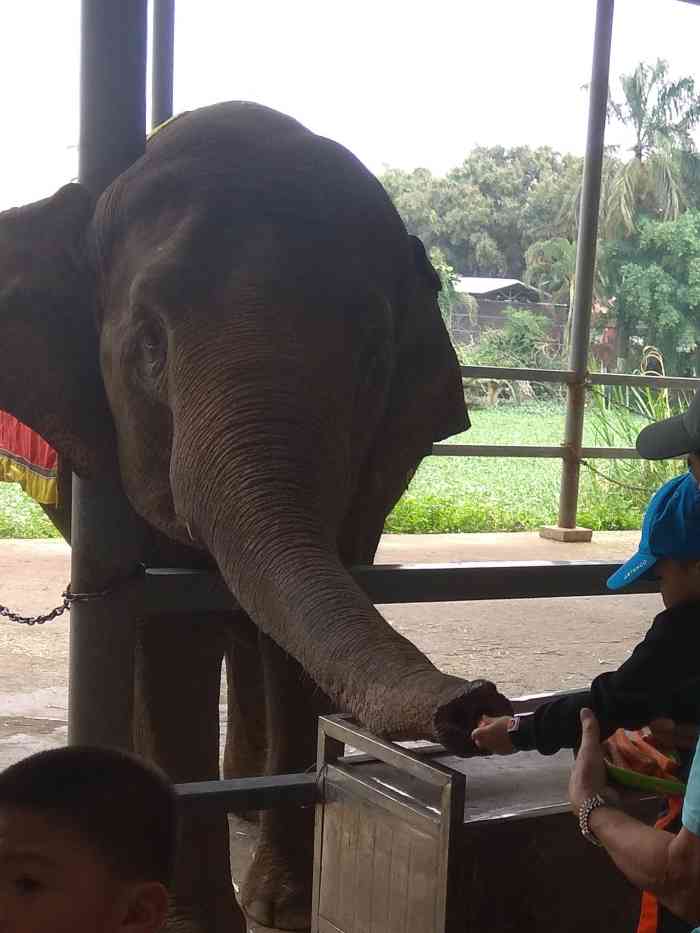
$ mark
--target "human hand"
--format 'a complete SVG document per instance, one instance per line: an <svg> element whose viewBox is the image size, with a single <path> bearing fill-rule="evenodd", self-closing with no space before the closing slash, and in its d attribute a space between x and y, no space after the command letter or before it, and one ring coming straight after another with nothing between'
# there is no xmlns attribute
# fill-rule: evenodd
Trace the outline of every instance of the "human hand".
<svg viewBox="0 0 700 933"><path fill-rule="evenodd" d="M495 717L483 715L478 725L471 733L472 740L477 748L481 751L501 755L506 755L514 753L516 749L511 740L507 730L511 720L510 716Z"/></svg>
<svg viewBox="0 0 700 933"><path fill-rule="evenodd" d="M569 798L573 812L577 814L585 800L596 794L606 792L606 796L610 795L611 789L607 787L607 776L602 745L600 739L600 731L596 717L591 710L583 708L580 713L582 729L582 742L571 775L569 785Z"/></svg>
<svg viewBox="0 0 700 933"><path fill-rule="evenodd" d="M648 726L641 730L647 742L660 750L693 749L695 748L700 730L696 724L677 724L672 719L660 718L652 721Z"/></svg>

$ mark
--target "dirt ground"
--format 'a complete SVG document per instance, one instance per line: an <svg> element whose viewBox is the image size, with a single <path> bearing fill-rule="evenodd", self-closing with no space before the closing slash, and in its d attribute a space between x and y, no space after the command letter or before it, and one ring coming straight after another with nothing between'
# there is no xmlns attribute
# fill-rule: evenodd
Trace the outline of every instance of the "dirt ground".
<svg viewBox="0 0 700 933"><path fill-rule="evenodd" d="M607 596L603 597L380 606L389 622L415 643L441 668L452 674L493 679L510 696L583 686L600 672L618 666L645 631L660 606L659 596ZM0 769L35 751L63 745L67 737L67 720L69 623L67 615L45 626L27 627L0 618ZM567 545L541 539L535 534L384 536L377 558L382 563L442 563L478 560L560 560L591 559L622 560L633 552L639 533L597 533L592 543ZM69 577L69 550L62 541L0 541L0 604L27 614L44 612L58 604ZM232 866L235 880L241 878L255 842L251 825L232 820ZM276 932L253 924L249 933Z"/></svg>
<svg viewBox="0 0 700 933"><path fill-rule="evenodd" d="M507 695L516 696L540 691L585 685L593 676L622 662L647 627L660 604L658 596L602 597L382 606L389 622L419 646L440 667L449 673L493 679ZM0 618L0 768L34 751L66 742L68 646L69 619L65 616L42 627L21 626ZM516 534L384 536L377 559L383 563L438 562L488 560L622 559L633 551L638 535L634 533L597 533L592 543L567 545L541 539L535 534ZM0 603L26 613L42 612L60 603L60 595L69 578L69 549L59 540L0 541Z"/></svg>

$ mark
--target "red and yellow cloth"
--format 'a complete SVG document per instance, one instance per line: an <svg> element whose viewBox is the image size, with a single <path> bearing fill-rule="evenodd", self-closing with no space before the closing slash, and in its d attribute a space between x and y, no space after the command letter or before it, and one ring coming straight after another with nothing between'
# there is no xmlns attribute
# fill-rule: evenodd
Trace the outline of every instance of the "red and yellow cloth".
<svg viewBox="0 0 700 933"><path fill-rule="evenodd" d="M40 436L8 413L0 411L0 482L18 482L29 496L44 505L56 505L58 500L57 489L57 455L55 450Z"/></svg>

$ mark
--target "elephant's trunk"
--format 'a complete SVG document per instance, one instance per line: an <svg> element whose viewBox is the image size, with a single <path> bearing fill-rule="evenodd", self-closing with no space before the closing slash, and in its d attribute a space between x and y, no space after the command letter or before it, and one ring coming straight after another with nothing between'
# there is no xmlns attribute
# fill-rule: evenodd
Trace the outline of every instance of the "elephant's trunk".
<svg viewBox="0 0 700 933"><path fill-rule="evenodd" d="M411 643L388 625L342 566L336 550L337 528L347 507L350 457L341 440L342 402L298 385L289 393L289 380L299 381L298 371L281 372L278 359L265 388L261 390L261 363L248 383L239 368L234 387L229 383L218 392L209 380L200 390L192 379L180 410L174 410L175 430L171 479L177 513L213 555L234 594L259 627L298 661L341 710L350 712L374 732L396 738L438 738L459 753L470 748L469 734L482 712L503 712L507 704L492 685L479 681L471 683L443 674Z"/></svg>

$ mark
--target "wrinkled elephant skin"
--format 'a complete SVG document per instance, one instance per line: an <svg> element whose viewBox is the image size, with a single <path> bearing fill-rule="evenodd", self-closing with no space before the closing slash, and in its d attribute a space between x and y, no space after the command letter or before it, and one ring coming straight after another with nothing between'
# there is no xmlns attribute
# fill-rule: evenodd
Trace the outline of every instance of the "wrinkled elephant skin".
<svg viewBox="0 0 700 933"><path fill-rule="evenodd" d="M264 759L267 772L303 770L313 764L315 717L330 708L348 711L379 735L439 740L458 754L469 750L469 733L482 714L507 711L508 704L491 683L448 677L386 623L345 571L352 562L371 562L387 515L433 442L466 428L459 368L437 306L439 281L421 245L406 230L379 182L343 147L262 106L232 101L184 114L154 135L145 154L92 205L80 186L68 185L48 200L0 215L0 332L9 369L0 376L0 407L9 410L42 434L77 472L90 477L118 467L129 501L159 535L209 555L260 634L259 672L265 692L264 742L238 731L249 761ZM296 928L308 923L310 813L294 816L292 837L274 813L262 817L260 846L241 893L244 903L261 922ZM255 685L244 677L233 687L243 708ZM29 352L35 377L28 388L25 373Z"/></svg>

